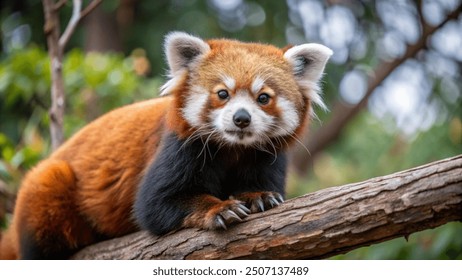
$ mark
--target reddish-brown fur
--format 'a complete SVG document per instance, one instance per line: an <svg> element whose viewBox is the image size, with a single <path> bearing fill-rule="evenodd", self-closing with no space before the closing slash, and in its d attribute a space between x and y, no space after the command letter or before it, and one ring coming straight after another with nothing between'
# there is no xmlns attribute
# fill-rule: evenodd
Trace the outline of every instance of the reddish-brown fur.
<svg viewBox="0 0 462 280"><path fill-rule="evenodd" d="M284 51L271 45L248 43L231 40L210 40L206 42L210 45L211 50L200 66L197 77L191 78L201 82L200 86L211 90L216 88L222 81L220 73L232 73L233 77L237 82L235 89L249 89L256 76L268 73L268 69L271 69L271 77L265 82L271 91L275 91L287 98L295 104L300 114L301 122L295 134L301 135L306 125L308 108L311 102L302 95L292 93L303 91L293 79L291 66L283 57ZM178 133L182 138L186 138L194 132L178 111L170 111L167 118L170 128ZM175 98L176 105L175 108L183 108L186 96L182 93L190 87L186 75L175 91L171 93ZM268 114L277 116L280 113L276 107L270 104L263 108ZM221 103L215 95L211 98L217 102L212 104L212 108L218 108ZM292 143L295 139L289 135L285 140L285 143ZM245 65L245 71L241 68L236 68L240 65ZM232 61L235 63L228 63Z"/></svg>
<svg viewBox="0 0 462 280"><path fill-rule="evenodd" d="M183 117L181 110L185 103L184 93L188 91L190 81L186 73L168 97L163 97L126 106L115 110L90 123L70 139L48 158L40 163L26 175L19 191L13 220L7 232L3 234L0 244L0 259L12 259L21 258L20 240L23 235L32 234L42 247L62 247L72 251L97 241L101 238L109 238L123 235L138 229L132 214L132 209L137 188L146 168L155 158L160 139L166 130L176 132L179 138L186 138L194 132L192 128ZM284 51L270 45L248 44L226 40L210 40L209 43L211 50L199 67L197 77L190 77L201 81L201 87L212 89L222 82L218 72L232 73L236 83L236 89L244 88L249 89L256 75L272 70L271 77L267 79L264 90L269 93L277 92L292 101L300 115L300 124L294 134L286 137L285 143L292 142L294 135L300 134L305 125L310 100L300 94L292 94L301 91L291 74L291 66L283 57ZM204 194L189 200L190 206L194 211L184 222L184 226L194 226L209 228L207 217L212 217L227 207L236 207L237 201L232 199L223 201L209 195ZM276 116L281 113L273 101L262 107L268 114ZM244 201L252 201L266 193L254 193L235 198ZM215 98L207 105L215 108L222 106L221 101ZM236 69L237 65L246 65L245 70ZM231 59L238 63L228 63Z"/></svg>
<svg viewBox="0 0 462 280"><path fill-rule="evenodd" d="M55 245L57 236L64 236L67 247L75 249L95 242L98 235L111 237L124 235L137 229L131 214L136 188L147 164L152 160L164 128L163 119L172 102L172 97L165 97L131 105L114 110L86 126L48 158L27 174L18 193L13 220L0 245L0 259L14 259L19 257L19 232L26 232L33 229L38 237L51 245Z"/></svg>

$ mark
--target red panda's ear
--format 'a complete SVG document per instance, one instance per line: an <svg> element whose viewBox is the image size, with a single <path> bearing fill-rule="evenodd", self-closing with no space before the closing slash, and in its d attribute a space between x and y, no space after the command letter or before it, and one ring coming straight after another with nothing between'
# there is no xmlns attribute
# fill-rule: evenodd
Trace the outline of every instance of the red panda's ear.
<svg viewBox="0 0 462 280"><path fill-rule="evenodd" d="M293 74L297 82L304 90L304 94L315 104L316 104L325 110L327 109L319 93L318 81L322 76L327 61L333 53L331 49L323 45L317 44L304 44L289 48L285 51L284 56L289 62L291 65L293 70Z"/></svg>
<svg viewBox="0 0 462 280"><path fill-rule="evenodd" d="M323 45L317 44L311 43L313 44L306 44L295 46L290 48L285 51L284 56L291 64L293 68L293 73L297 80L302 81L317 83L323 74L324 68L328 60L333 53L331 49Z"/></svg>
<svg viewBox="0 0 462 280"><path fill-rule="evenodd" d="M197 57L210 51L210 47L206 42L199 38L188 34L183 32L172 32L166 36L164 48L170 70L170 75L173 76L180 70L185 68L189 66Z"/></svg>

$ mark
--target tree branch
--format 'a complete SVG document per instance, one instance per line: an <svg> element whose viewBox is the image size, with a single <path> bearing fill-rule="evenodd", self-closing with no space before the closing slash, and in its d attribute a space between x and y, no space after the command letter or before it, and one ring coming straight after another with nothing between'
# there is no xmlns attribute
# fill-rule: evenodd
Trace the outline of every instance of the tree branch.
<svg viewBox="0 0 462 280"><path fill-rule="evenodd" d="M361 110L365 108L370 97L379 85L398 67L408 59L416 56L418 52L426 48L428 40L435 32L439 30L448 22L457 18L462 12L462 3L455 10L448 14L444 20L439 24L435 26L429 26L421 17L422 28L423 28L421 37L415 44L408 45L404 55L391 61L384 61L377 66L370 77L368 82L368 86L365 95L356 106L349 106L340 102L334 105L333 114L329 122L324 125L317 131L311 134L307 139L305 144L309 151L311 156L307 160L306 153L302 147L298 147L294 150L293 157L293 165L298 174L304 175L308 169L312 166L313 161L319 152L323 150L338 138L345 127Z"/></svg>
<svg viewBox="0 0 462 280"><path fill-rule="evenodd" d="M65 47L71 36L74 32L80 20L81 14L82 1L80 0L73 0L73 10L72 15L66 28L64 32L61 36L59 40L59 46L63 51Z"/></svg>
<svg viewBox="0 0 462 280"><path fill-rule="evenodd" d="M411 234L426 229L433 228L451 221L462 221L462 154L412 169L354 184L328 188L290 200L270 211L251 215L245 222L236 225L225 231L205 231L194 229L185 229L160 237L152 236L146 232L139 232L123 237L102 242L86 248L74 255L73 259L291 259L324 258L346 252L356 248Z"/></svg>
<svg viewBox="0 0 462 280"><path fill-rule="evenodd" d="M48 52L51 63L51 78L52 82L51 87L51 107L49 112L50 118L50 132L52 147L54 150L61 145L64 140L63 131L62 132L65 103L64 92L64 85L62 73L62 67L63 49L59 47L60 22L59 17L59 11L55 9L55 4L53 0L42 0L44 10L45 20L44 32L47 38Z"/></svg>
<svg viewBox="0 0 462 280"><path fill-rule="evenodd" d="M55 4L54 5L53 9L56 11L62 8L67 2L67 0L60 0Z"/></svg>
<svg viewBox="0 0 462 280"><path fill-rule="evenodd" d="M0 221L4 220L6 213L12 213L13 211L15 200L15 195L9 192L5 183L1 180L0 181Z"/></svg>
<svg viewBox="0 0 462 280"><path fill-rule="evenodd" d="M102 0L95 0L90 3L89 3L87 7L82 11L80 19L81 20L87 16L90 12L97 8L97 6L101 4L102 2Z"/></svg>
<svg viewBox="0 0 462 280"><path fill-rule="evenodd" d="M73 10L71 18L66 28L59 41L59 45L64 51L64 49L75 30L79 22L102 2L102 0L96 0L92 1L82 12L82 1L80 0L73 0Z"/></svg>
<svg viewBox="0 0 462 280"><path fill-rule="evenodd" d="M47 38L48 53L51 61L51 107L49 111L50 121L50 134L52 149L55 150L64 142L63 124L65 105L65 92L62 68L63 57L64 49L80 20L98 5L103 0L93 0L81 14L82 0L73 0L73 11L72 16L62 36L60 38L60 29L59 10L67 1L62 0L56 3L52 0L42 0L44 11L45 21L44 32Z"/></svg>

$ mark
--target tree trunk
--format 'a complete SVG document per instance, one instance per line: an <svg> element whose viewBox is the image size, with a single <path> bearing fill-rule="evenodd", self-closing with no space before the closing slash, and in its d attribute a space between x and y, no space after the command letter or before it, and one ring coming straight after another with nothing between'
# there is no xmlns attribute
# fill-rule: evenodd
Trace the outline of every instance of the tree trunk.
<svg viewBox="0 0 462 280"><path fill-rule="evenodd" d="M5 217L7 213L12 213L14 207L15 195L11 194L8 190L6 185L1 179L0 181L0 223L5 220Z"/></svg>
<svg viewBox="0 0 462 280"><path fill-rule="evenodd" d="M67 1L42 0L45 20L44 31L47 38L47 43L51 69L51 107L49 111L50 121L50 134L52 149L55 150L64 142L63 125L65 106L65 92L62 65L65 46L74 32L76 27L81 19L87 15L100 4L102 0L92 0L82 12L82 0L73 0L73 9L71 18L63 34L60 34L60 24L59 11Z"/></svg>
<svg viewBox="0 0 462 280"><path fill-rule="evenodd" d="M99 6L90 14L86 18L84 22L85 30L85 52L99 52L103 53L108 51L119 52L123 51L121 38L116 19L114 13L110 13L103 10L102 6Z"/></svg>
<svg viewBox="0 0 462 280"><path fill-rule="evenodd" d="M52 0L42 0L45 18L45 25L44 29L47 39L48 51L50 59L51 75L52 84L51 85L51 107L49 111L50 121L50 134L52 149L55 150L64 142L63 127L63 122L65 106L65 101L64 86L62 70L63 49L59 46L60 32L59 9L55 9L55 2Z"/></svg>
<svg viewBox="0 0 462 280"><path fill-rule="evenodd" d="M123 237L102 242L86 248L74 255L73 259L308 259L319 259L347 252L354 249L402 236L406 237L415 232L436 227L452 221L462 221L462 155L459 155L412 169L358 183L329 188L289 200L272 210L257 214L250 215L243 223L236 225L225 231L206 231L195 229L184 229L161 237L153 236L145 232L139 232Z"/></svg>

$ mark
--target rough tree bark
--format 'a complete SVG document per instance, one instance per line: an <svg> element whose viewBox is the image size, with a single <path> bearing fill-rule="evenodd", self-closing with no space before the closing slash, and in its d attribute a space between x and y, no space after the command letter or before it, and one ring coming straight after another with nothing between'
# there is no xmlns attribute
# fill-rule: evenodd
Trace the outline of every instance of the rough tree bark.
<svg viewBox="0 0 462 280"><path fill-rule="evenodd" d="M415 232L436 227L451 221L462 221L462 155L457 156L386 176L374 178L364 182L329 188L287 201L276 208L266 212L251 215L243 223L235 225L226 231L205 231L194 229L185 229L160 237L152 236L145 232L139 232L123 237L102 242L86 248L74 255L73 259L289 259L324 258L346 252L356 248L403 236L406 237Z"/></svg>
<svg viewBox="0 0 462 280"><path fill-rule="evenodd" d="M415 57L419 52L427 48L429 39L433 34L444 26L450 21L457 19L462 12L462 2L458 7L448 14L444 20L439 24L435 26L431 26L425 21L419 6L419 13L420 23L422 27L422 34L416 43L407 46L406 50L403 56L390 61L384 61L377 66L369 77L368 84L365 95L358 104L352 106L339 102L333 106L332 115L329 121L318 130L306 137L305 144L306 148L301 146L296 148L293 153L292 162L295 169L299 175L305 175L312 165L318 154L336 140L341 134L346 125L360 112L365 108L370 97L378 86L397 68L404 63L407 59ZM304 148L310 150L310 156L307 160Z"/></svg>

